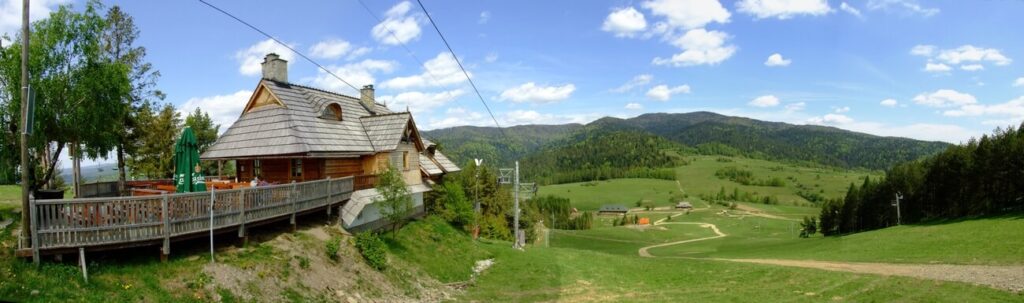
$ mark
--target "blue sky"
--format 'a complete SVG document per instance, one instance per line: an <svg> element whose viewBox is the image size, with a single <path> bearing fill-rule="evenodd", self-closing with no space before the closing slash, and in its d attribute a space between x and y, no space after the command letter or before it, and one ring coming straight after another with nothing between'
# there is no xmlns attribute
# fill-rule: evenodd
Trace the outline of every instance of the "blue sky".
<svg viewBox="0 0 1024 303"><path fill-rule="evenodd" d="M502 125L586 122L605 116L629 117L651 112L686 112L698 110L800 124L820 124L880 135L958 142L986 133L998 126L1019 125L1024 117L1024 42L1018 37L1024 1L805 0L553 1L424 1ZM310 55L356 86L375 83L378 98L394 109L410 108L422 130L462 125L494 125L415 1L365 1L383 25L354 1L210 1ZM253 31L196 1L111 1L132 15L141 30L140 44L148 48L148 59L162 73L158 87L168 94L167 101L186 111L199 107L211 113L224 129L236 118L259 78L258 62L271 50L289 58L289 81L352 94L351 89ZM5 0L0 5L0 32L16 30L19 6ZM426 64L420 66L396 41L395 36ZM37 13L60 2L37 1Z"/></svg>

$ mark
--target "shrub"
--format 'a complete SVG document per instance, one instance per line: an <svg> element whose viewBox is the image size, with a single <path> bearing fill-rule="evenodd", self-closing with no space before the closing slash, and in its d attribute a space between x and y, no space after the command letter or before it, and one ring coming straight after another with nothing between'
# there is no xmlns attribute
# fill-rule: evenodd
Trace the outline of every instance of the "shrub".
<svg viewBox="0 0 1024 303"><path fill-rule="evenodd" d="M356 246L368 265L378 270L384 270L387 266L386 244L377 234L370 232L357 233L356 239Z"/></svg>
<svg viewBox="0 0 1024 303"><path fill-rule="evenodd" d="M333 260L336 260L340 248L341 242L340 238L335 237L328 240L326 244L326 252L329 258Z"/></svg>

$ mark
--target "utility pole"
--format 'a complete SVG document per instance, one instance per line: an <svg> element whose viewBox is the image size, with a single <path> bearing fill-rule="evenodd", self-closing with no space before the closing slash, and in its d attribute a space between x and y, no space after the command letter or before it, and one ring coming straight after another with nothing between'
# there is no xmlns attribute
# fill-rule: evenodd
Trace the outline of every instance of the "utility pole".
<svg viewBox="0 0 1024 303"><path fill-rule="evenodd" d="M892 205L896 207L897 215L897 225L901 225L900 201L904 196L899 192L897 192L895 196L895 201Z"/></svg>
<svg viewBox="0 0 1024 303"><path fill-rule="evenodd" d="M474 220L474 224L473 239L477 239L479 232L480 225L479 222L481 215L481 204L479 198L479 188L480 184L479 179L479 171L481 166L483 162L483 159L474 159L474 163L477 165L474 171L474 211L476 215Z"/></svg>
<svg viewBox="0 0 1024 303"><path fill-rule="evenodd" d="M514 202L515 200L514 209L514 236L515 242L513 246L515 248L522 248L521 244L522 240L520 236L519 223L520 210L519 203L519 165L518 161L515 162L514 191Z"/></svg>
<svg viewBox="0 0 1024 303"><path fill-rule="evenodd" d="M31 235L30 228L30 204L29 199L30 195L29 172L31 169L29 164L28 147L29 125L28 122L30 113L28 60L29 54L29 0L23 0L22 23L21 83L21 135L20 139L21 147L21 166L22 188L22 234L24 239L30 239Z"/></svg>

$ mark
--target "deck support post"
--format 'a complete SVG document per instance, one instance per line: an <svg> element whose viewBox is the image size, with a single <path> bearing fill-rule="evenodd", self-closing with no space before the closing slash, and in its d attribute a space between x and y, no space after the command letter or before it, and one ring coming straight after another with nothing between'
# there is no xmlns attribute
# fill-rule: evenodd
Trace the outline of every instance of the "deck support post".
<svg viewBox="0 0 1024 303"><path fill-rule="evenodd" d="M240 192L240 198L239 200L240 204L239 223L240 221L238 232L238 238L246 238L246 231L245 227L246 219L246 189L242 188ZM243 246L244 246L246 241L243 241Z"/></svg>
<svg viewBox="0 0 1024 303"><path fill-rule="evenodd" d="M297 230L296 225L296 211L297 211L295 202L295 198L297 185L295 181L292 181L292 188L288 195L288 200L290 204L292 212L290 219L290 221L292 232L294 232Z"/></svg>
<svg viewBox="0 0 1024 303"><path fill-rule="evenodd" d="M29 210L30 220L30 229L32 252L32 258L34 264L37 268L40 264L39 240L38 233L38 216L35 198L31 195L29 196L30 202Z"/></svg>
<svg viewBox="0 0 1024 303"><path fill-rule="evenodd" d="M214 254L214 211L215 193L215 189L211 187L210 191L209 214L210 217L209 222L210 252L210 259L211 263L215 263Z"/></svg>
<svg viewBox="0 0 1024 303"><path fill-rule="evenodd" d="M170 237L171 233L170 228L169 197L165 192L161 204L162 209L163 229L163 244L161 250L161 262L166 262L170 252Z"/></svg>
<svg viewBox="0 0 1024 303"><path fill-rule="evenodd" d="M83 278L86 283L88 283L88 274L85 256L85 252L83 247L79 247L79 262L81 267L82 275L83 273Z"/></svg>
<svg viewBox="0 0 1024 303"><path fill-rule="evenodd" d="M326 206L328 222L330 221L330 218L332 214L332 207L331 207L333 202L331 199L331 180L329 175L326 179Z"/></svg>

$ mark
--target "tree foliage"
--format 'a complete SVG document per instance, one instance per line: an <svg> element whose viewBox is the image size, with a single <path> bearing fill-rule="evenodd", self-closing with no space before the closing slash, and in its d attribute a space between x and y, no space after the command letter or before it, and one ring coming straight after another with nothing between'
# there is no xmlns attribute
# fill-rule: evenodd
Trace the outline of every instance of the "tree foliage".
<svg viewBox="0 0 1024 303"><path fill-rule="evenodd" d="M173 146L180 132L182 122L179 114L172 105L166 104L154 111L154 104L144 103L137 114L140 127L147 129L138 140L134 142L132 148L136 152L127 159L127 166L134 176L152 179L161 179L172 178L174 171L173 159L174 155Z"/></svg>
<svg viewBox="0 0 1024 303"><path fill-rule="evenodd" d="M412 212L413 206L412 198L401 173L396 167L389 165L387 169L382 173L378 175L378 179L376 189L379 195L374 202L378 206L383 217L391 226L392 230L395 231L402 226Z"/></svg>
<svg viewBox="0 0 1024 303"><path fill-rule="evenodd" d="M900 214L903 223L913 223L937 219L950 219L1001 214L1024 211L1024 132L1024 123L1019 128L997 129L994 134L971 140L963 145L953 146L930 158L899 164L888 170L884 179L878 180L865 179L860 185L851 184L844 198L829 200L822 207L820 216L822 233L827 235L842 234L888 227L897 224L896 208L892 206L896 193L902 193Z"/></svg>

